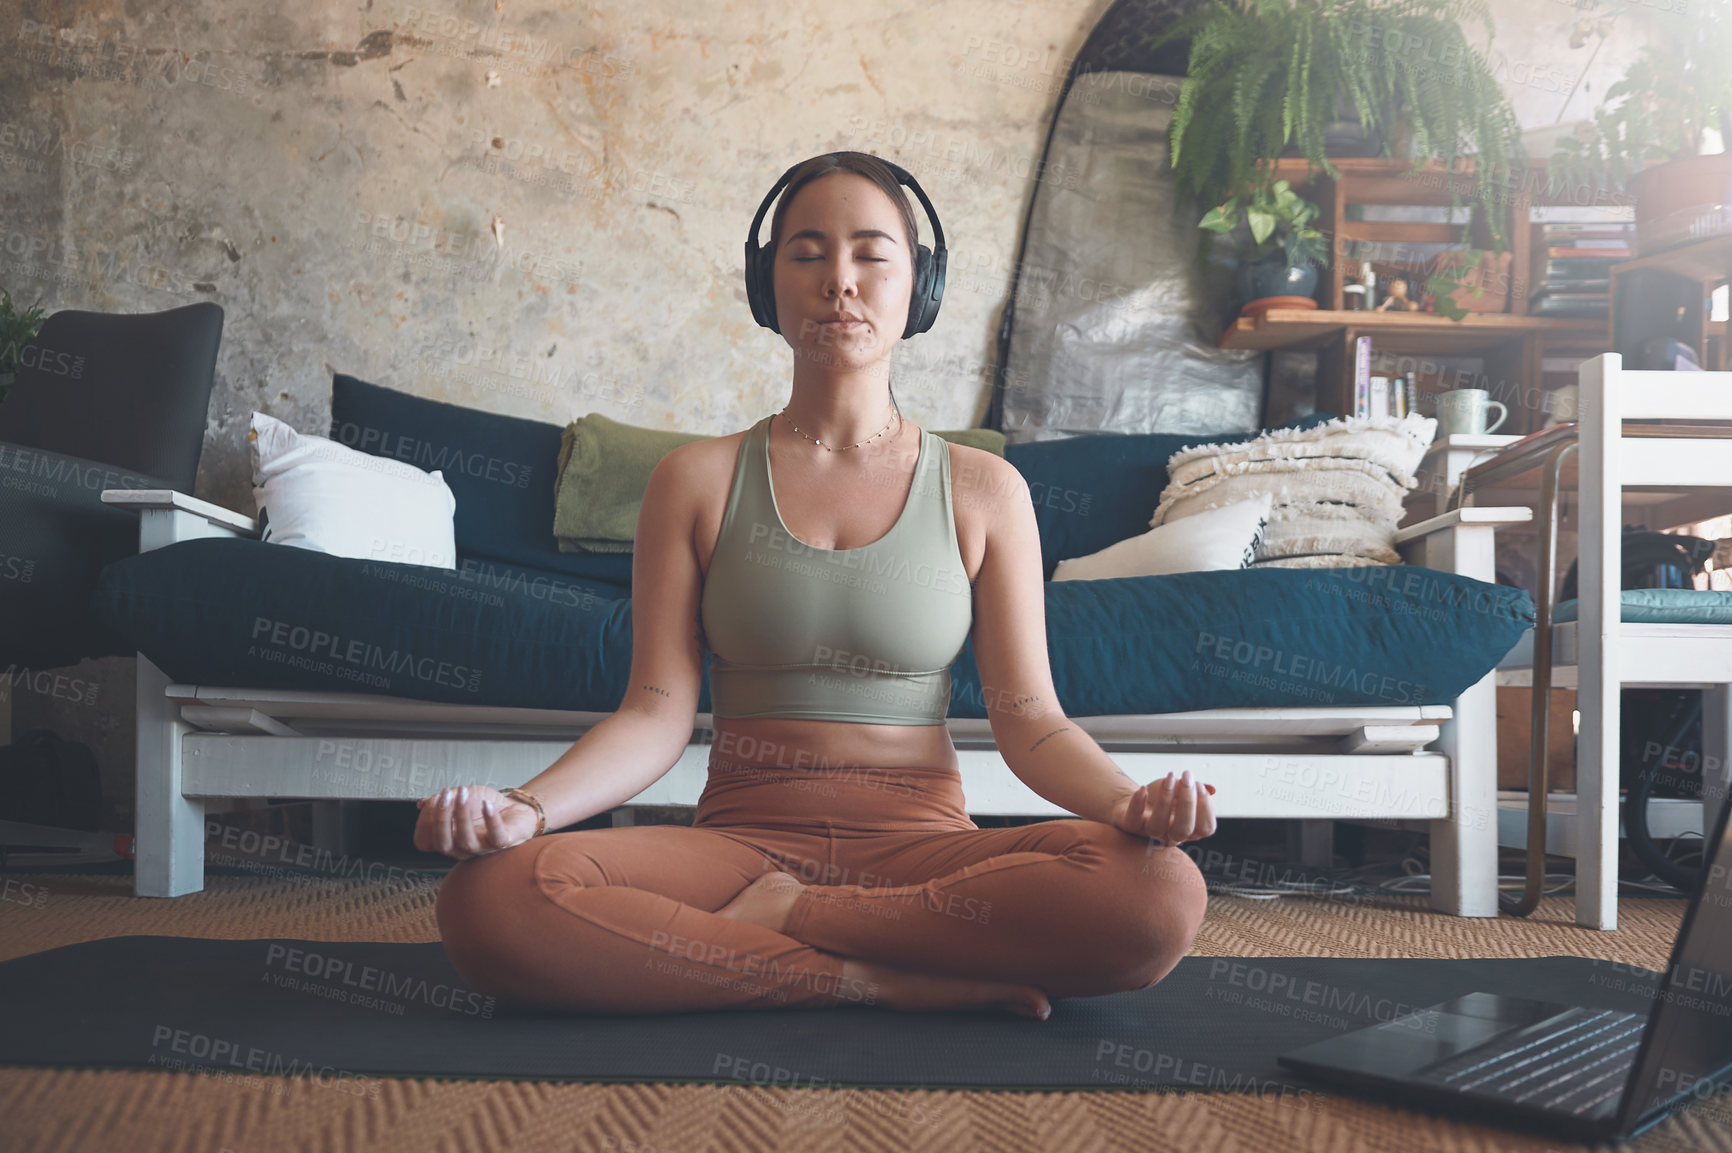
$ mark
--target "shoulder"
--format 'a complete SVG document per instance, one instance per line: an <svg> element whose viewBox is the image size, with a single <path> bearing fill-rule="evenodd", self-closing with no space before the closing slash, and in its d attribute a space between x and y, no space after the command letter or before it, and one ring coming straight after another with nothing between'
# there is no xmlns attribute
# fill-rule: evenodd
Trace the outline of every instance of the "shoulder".
<svg viewBox="0 0 1732 1153"><path fill-rule="evenodd" d="M960 492L968 492L977 500L995 503L1006 501L1016 502L1029 499L1028 486L1020 471L1003 456L975 447L937 439L948 447L953 488Z"/></svg>
<svg viewBox="0 0 1732 1153"><path fill-rule="evenodd" d="M740 447L751 430L747 429L738 432L685 443L677 446L665 454L657 464L654 471L670 475L686 483L701 485L714 483L718 475L730 480Z"/></svg>

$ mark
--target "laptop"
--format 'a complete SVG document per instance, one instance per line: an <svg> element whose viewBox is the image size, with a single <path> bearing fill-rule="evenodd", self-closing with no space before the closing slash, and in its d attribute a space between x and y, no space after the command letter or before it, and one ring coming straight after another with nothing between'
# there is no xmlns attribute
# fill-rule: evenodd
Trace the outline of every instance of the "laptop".
<svg viewBox="0 0 1732 1153"><path fill-rule="evenodd" d="M1633 1137L1732 1078L1732 839L1727 834L1732 802L1721 803L1711 836L1705 839L1702 877L1691 897L1652 1004L1643 1014L1477 992L1278 1055L1277 1063L1307 1077L1365 1095L1449 1115L1590 1140ZM1645 985L1647 976L1616 965L1610 969Z"/></svg>

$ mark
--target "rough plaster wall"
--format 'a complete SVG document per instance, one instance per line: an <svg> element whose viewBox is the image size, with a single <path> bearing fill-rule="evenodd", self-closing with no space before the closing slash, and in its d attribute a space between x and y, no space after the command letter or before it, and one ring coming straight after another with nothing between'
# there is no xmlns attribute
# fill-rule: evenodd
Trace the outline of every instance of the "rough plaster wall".
<svg viewBox="0 0 1732 1153"><path fill-rule="evenodd" d="M309 432L326 433L333 370L436 399L560 424L591 411L641 425L722 435L785 403L792 362L785 343L752 323L741 280L744 232L762 195L788 165L818 152L851 147L897 159L921 180L949 228L951 281L936 329L898 348L893 384L902 409L924 427L971 427L986 408L992 342L1047 125L1067 63L1111 0L962 0L933 4L601 3L578 5L463 0L264 3L0 2L0 285L48 307L143 313L213 299L227 314L196 496L251 513L245 431L254 408ZM1503 80L1525 125L1550 124L1587 54L1567 48L1570 3L1495 0ZM131 809L131 660L88 661L73 672L99 685L100 709L51 694L16 693L14 729L43 725L98 746L107 791L122 815ZM1619 0L1619 29L1595 62L1597 75L1615 77L1656 14ZM1593 105L1584 92L1568 108L1573 119Z"/></svg>

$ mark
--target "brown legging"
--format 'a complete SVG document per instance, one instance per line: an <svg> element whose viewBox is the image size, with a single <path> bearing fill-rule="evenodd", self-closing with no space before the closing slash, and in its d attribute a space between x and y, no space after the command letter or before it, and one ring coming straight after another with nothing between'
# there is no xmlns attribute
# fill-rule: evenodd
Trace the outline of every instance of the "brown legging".
<svg viewBox="0 0 1732 1153"><path fill-rule="evenodd" d="M932 974L1037 985L1053 1000L1145 988L1166 975L1191 946L1207 904L1204 882L1189 856L1099 822L1074 818L982 830L967 817L959 774L952 768L761 768L733 765L714 753L693 826L618 827L552 834L456 864L438 892L436 915L447 956L472 988L515 1006L590 1013L634 1013L875 1004L877 984L843 979L844 956ZM753 880L780 869L807 883L781 932L716 914Z"/></svg>

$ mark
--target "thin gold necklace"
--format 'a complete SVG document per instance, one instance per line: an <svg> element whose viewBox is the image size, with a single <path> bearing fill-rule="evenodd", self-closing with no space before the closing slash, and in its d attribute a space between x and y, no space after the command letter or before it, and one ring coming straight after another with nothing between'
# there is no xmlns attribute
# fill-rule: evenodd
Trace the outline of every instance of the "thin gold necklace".
<svg viewBox="0 0 1732 1153"><path fill-rule="evenodd" d="M878 438L894 424L900 415L893 412L891 420L879 433L853 445L845 446L839 449L833 449L823 445L821 441L806 434L797 427L787 415L787 410L785 407L779 414L797 433L828 451L846 451L854 447L858 447Z"/></svg>

